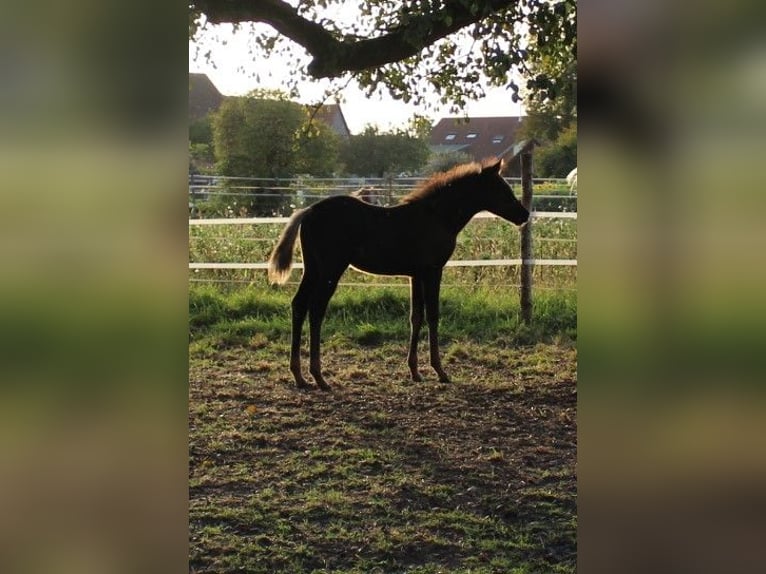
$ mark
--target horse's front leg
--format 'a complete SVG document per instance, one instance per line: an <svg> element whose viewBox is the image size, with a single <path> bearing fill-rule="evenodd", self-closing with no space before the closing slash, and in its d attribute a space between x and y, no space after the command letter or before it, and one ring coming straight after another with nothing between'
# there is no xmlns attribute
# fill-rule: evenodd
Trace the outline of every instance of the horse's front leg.
<svg viewBox="0 0 766 574"><path fill-rule="evenodd" d="M422 281L420 276L414 276L410 278L411 288L411 300L410 319L411 331L407 361L411 374L412 380L418 382L422 381L422 377L418 369L418 360L417 351L419 335L423 320L424 309L423 286Z"/></svg>
<svg viewBox="0 0 766 574"><path fill-rule="evenodd" d="M440 286L442 275L442 268L437 270L433 270L424 275L423 284L423 288L425 303L425 309L429 332L429 339L430 361L431 365L438 375L440 382L449 383L450 379L442 367L439 349L438 338L439 308L439 300Z"/></svg>

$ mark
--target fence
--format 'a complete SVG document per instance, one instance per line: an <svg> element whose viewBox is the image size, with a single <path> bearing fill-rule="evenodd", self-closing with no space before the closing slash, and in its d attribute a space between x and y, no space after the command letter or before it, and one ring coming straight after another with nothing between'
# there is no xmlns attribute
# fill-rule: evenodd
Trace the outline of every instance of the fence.
<svg viewBox="0 0 766 574"><path fill-rule="evenodd" d="M512 259L451 260L447 262L446 267L486 267L516 265L565 266L577 266L577 259L527 259L516 258ZM287 224L289 217L255 217L253 218L224 218L202 219L189 219L190 227L197 226L250 225L275 224ZM189 262L189 269L212 269L225 270L229 269L254 270L265 270L269 267L267 262L246 263L240 262ZM531 212L532 219L577 219L577 214L569 212ZM493 213L481 212L472 219L498 218ZM297 262L292 265L296 269L303 269L302 263Z"/></svg>
<svg viewBox="0 0 766 574"><path fill-rule="evenodd" d="M577 258L548 257L525 259L518 257L497 257L485 259L459 258L448 261L447 268L483 268L517 266L525 265L543 267L577 267ZM195 228L208 228L221 229L251 226L261 226L278 227L277 232L288 221L289 217L257 217L253 218L189 219L190 231ZM261 261L193 261L188 264L189 271L210 270L238 270L265 271L268 266L265 257L266 251L261 251ZM569 220L575 222L578 214L567 212L532 212L532 221L553 220ZM249 241L263 241L269 249L276 242L276 232L269 236L261 237L248 237ZM574 243L577 239L557 238L538 238L539 241ZM492 214L484 212L475 215L474 220L499 219ZM220 241L238 241L225 233L216 237ZM192 279L192 281L212 281L239 282L225 279ZM302 269L302 263L296 262L293 268ZM249 254L242 258L250 258Z"/></svg>
<svg viewBox="0 0 766 574"><path fill-rule="evenodd" d="M246 279L234 272L253 273L265 277L268 254L290 213L295 207L308 205L328 195L346 193L377 184L380 180L361 179L329 180L310 179L312 193L308 193L304 179L252 181L241 178L229 178L225 185L218 181L209 183L204 191L190 188L190 197L196 194L197 200L203 202L214 196L238 197L246 195L259 201L258 184L270 184L268 198L272 200L276 197L286 213L265 216L189 218L190 240L206 241L210 238L200 236L203 230L226 230L213 238L231 246L238 241L264 244L261 250L238 246L231 247L234 252L223 255L223 249L213 248L192 252L189 267L192 282L252 283L253 279ZM550 198L563 201L558 210L534 210L534 201L530 228L535 229L535 241L540 245L570 245L569 249L542 249L538 256L510 253L493 256L490 249L474 248L472 256L456 251L454 259L447 263L448 268L464 269L466 273L495 269L497 274L505 273L503 268L516 268L522 272L518 282L505 284L522 287L523 281L530 281L531 270L562 269L561 274L571 278L577 268L576 247L576 227L577 213L567 208L577 202L565 180L545 180L544 184L554 192L533 198ZM394 203L398 196L411 189L418 182L413 178L382 181L390 187L381 194L383 204ZM564 237L543 237L537 232L539 224L552 221L569 222L574 229ZM406 286L407 282L397 283L387 279L383 284L379 278L372 284L366 276L364 281L343 281L342 285L366 285ZM493 214L483 212L475 215L474 220L483 221L498 220ZM567 278L568 287L542 285L543 289L573 289L573 281ZM246 226L264 227L264 232L254 234ZM477 282L482 278L472 274L467 282ZM302 263L296 262L293 268L302 269ZM476 251L487 259L476 258ZM509 224L498 228L513 229ZM512 186L519 180L510 180ZM550 284L561 283L552 279ZM520 188L515 185L517 195ZM502 241L508 241L507 234Z"/></svg>
<svg viewBox="0 0 766 574"><path fill-rule="evenodd" d="M379 205L391 205L422 182L426 178L416 177L374 178L319 178L304 176L283 179L207 176L190 176L189 189L190 216L199 217L277 217L289 215L295 208L304 207L331 195L348 194L363 188L367 191L364 198ZM531 207L539 211L554 211L577 212L577 197L564 178L539 178L534 181L536 190ZM521 178L506 178L518 193L521 188Z"/></svg>

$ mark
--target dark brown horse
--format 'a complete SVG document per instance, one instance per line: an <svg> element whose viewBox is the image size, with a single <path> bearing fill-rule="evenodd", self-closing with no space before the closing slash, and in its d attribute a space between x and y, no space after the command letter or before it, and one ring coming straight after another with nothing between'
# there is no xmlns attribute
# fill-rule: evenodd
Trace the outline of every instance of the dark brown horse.
<svg viewBox="0 0 766 574"><path fill-rule="evenodd" d="M518 225L526 224L529 215L500 174L502 162L494 159L458 166L445 173L437 174L402 199L401 204L391 207L377 207L350 196L333 196L294 213L282 233L269 261L269 278L272 283L284 283L290 274L295 240L299 230L304 264L303 278L292 302L292 338L290 369L299 388L309 387L301 372L300 349L303 322L308 313L310 330L310 372L319 387L324 390L331 389L321 374L320 354L320 330L327 306L341 276L349 265L372 274L409 276L411 280L411 334L407 361L413 381L423 380L418 370L417 346L420 329L425 315L429 331L430 363L443 383L450 380L442 367L438 345L439 295L443 268L455 249L457 235L476 213L486 210Z"/></svg>

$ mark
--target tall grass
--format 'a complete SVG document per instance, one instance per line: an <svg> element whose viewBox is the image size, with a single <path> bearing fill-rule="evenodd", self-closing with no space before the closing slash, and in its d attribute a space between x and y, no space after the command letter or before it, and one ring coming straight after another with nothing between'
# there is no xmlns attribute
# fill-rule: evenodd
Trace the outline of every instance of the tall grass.
<svg viewBox="0 0 766 574"><path fill-rule="evenodd" d="M521 344L543 341L576 338L576 294L570 291L546 291L535 294L532 325L525 325L521 322L517 290L467 289L460 287L448 287L442 290L441 303L440 336L443 341L466 339L496 343ZM189 299L189 318L192 338L200 338L209 335L231 342L243 342L259 334L274 339L288 341L290 332L291 300L294 288L273 289L253 288L223 289L214 285L191 285ZM386 287L374 287L363 289L341 286L331 301L323 327L323 339L346 339L360 345L376 344L388 341L405 341L409 333L409 294L408 290Z"/></svg>
<svg viewBox="0 0 766 574"><path fill-rule="evenodd" d="M244 225L190 226L190 246L189 257L191 262L229 262L252 263L266 261L284 224L262 224L252 226ZM457 244L452 260L520 258L519 232L514 226L500 219L478 219L470 222L457 238ZM534 257L541 259L577 259L577 221L570 219L542 219L533 222L533 241ZM473 289L479 286L505 288L519 284L520 267L448 267L444 273L444 285L458 285ZM264 273L259 270L195 270L189 273L193 282L219 281L247 283L260 288L268 288ZM576 282L576 267L552 266L537 266L534 271L534 279L537 289L574 289ZM342 279L343 283L407 285L407 280L400 278L384 278L348 271ZM291 280L299 281L300 272L294 270ZM300 248L296 248L296 262L301 260Z"/></svg>

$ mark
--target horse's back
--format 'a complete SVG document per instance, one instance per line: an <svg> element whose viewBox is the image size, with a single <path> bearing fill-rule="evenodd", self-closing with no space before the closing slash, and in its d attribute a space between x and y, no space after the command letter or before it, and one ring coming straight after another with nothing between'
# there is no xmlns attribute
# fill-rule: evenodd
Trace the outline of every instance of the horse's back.
<svg viewBox="0 0 766 574"><path fill-rule="evenodd" d="M304 220L304 225L312 226L333 227L340 225L354 227L358 225L367 225L370 221L380 218L388 208L377 206L348 195L338 195L326 198L314 204Z"/></svg>
<svg viewBox="0 0 766 574"><path fill-rule="evenodd" d="M301 237L304 259L314 260L335 269L352 265L358 269L376 274L389 275L411 275L424 266L431 267L442 267L454 249L454 236L444 233L442 227L435 227L428 212L415 205L407 204L391 207L374 206L349 196L334 196L316 203L304 219L301 230Z"/></svg>
<svg viewBox="0 0 766 574"><path fill-rule="evenodd" d="M301 234L303 246L309 241L322 246L334 244L352 242L364 235L366 230L376 226L375 221L380 219L380 212L386 208L371 205L353 197L342 195L328 197L314 204L302 221ZM340 245L334 245L334 249L340 249Z"/></svg>

